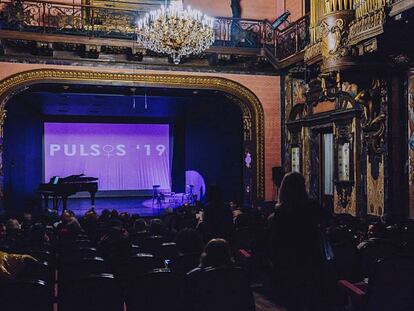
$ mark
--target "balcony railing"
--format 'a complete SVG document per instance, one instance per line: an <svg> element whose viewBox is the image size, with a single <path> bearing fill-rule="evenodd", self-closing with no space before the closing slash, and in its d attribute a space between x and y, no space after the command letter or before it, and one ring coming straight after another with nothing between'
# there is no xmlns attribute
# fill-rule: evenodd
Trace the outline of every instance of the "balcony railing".
<svg viewBox="0 0 414 311"><path fill-rule="evenodd" d="M130 40L136 40L136 21L147 12L112 8L97 7L81 4L69 4L47 1L33 0L29 1L15 0L0 0L0 29L24 32L34 32L44 34L76 35L92 38L112 38ZM258 48L265 48L275 59L282 60L303 50L309 42L309 36L308 32L309 22L308 16L306 16L282 30L273 30L271 24L265 20L237 19L222 17L217 17L214 24L215 34L215 47Z"/></svg>

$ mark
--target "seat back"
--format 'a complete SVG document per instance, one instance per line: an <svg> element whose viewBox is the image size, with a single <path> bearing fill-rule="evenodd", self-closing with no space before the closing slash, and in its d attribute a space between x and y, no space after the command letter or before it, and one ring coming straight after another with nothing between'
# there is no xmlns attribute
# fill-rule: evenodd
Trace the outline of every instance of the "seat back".
<svg viewBox="0 0 414 311"><path fill-rule="evenodd" d="M168 242L166 243L162 243L157 250L156 250L154 255L155 255L163 260L170 259L170 260L174 258L179 257L179 252L175 242Z"/></svg>
<svg viewBox="0 0 414 311"><path fill-rule="evenodd" d="M358 253L356 248L353 244L347 243L345 244L332 245L332 248L334 256L333 261L332 261L336 276L337 279L344 279L352 281L356 280L358 277L357 273L358 269Z"/></svg>
<svg viewBox="0 0 414 311"><path fill-rule="evenodd" d="M159 258L147 253L139 253L130 257L127 264L120 266L116 267L115 273L117 277L124 280L128 279L130 280L142 275L154 269L161 268L165 267L164 261Z"/></svg>
<svg viewBox="0 0 414 311"><path fill-rule="evenodd" d="M243 269L237 268L210 268L198 273L190 273L187 277L187 283L186 287L188 290L185 297L187 303L192 300L192 308L196 311L218 310L235 311L255 311L254 301L247 274ZM192 293L188 297L188 291Z"/></svg>
<svg viewBox="0 0 414 311"><path fill-rule="evenodd" d="M162 244L168 242L166 238L162 236L151 236L149 237L143 238L139 244L143 252L147 253L156 254Z"/></svg>
<svg viewBox="0 0 414 311"><path fill-rule="evenodd" d="M367 277L371 274L371 270L375 265L378 260L394 256L398 253L398 249L396 245L390 241L385 239L379 239L371 243L369 243L361 249L361 265L360 269L363 277Z"/></svg>
<svg viewBox="0 0 414 311"><path fill-rule="evenodd" d="M128 311L139 311L143 310L148 311L157 311L161 310L176 311L180 310L183 285L183 279L173 273L168 269L156 269L144 274L133 280L128 288L128 292L126 302Z"/></svg>
<svg viewBox="0 0 414 311"><path fill-rule="evenodd" d="M93 258L86 258L76 259L68 261L62 262L58 270L58 275L59 283L63 283L74 280L78 280L92 274L105 273L110 272L110 269L104 259L100 257L95 257Z"/></svg>
<svg viewBox="0 0 414 311"><path fill-rule="evenodd" d="M59 310L66 311L123 311L124 302L122 292L122 287L112 274L92 274L78 281L73 281L66 284L66 289L59 297Z"/></svg>
<svg viewBox="0 0 414 311"><path fill-rule="evenodd" d="M198 253L194 253L192 254L188 254L182 255L171 260L169 264L169 268L175 273L184 276L184 275L198 266L200 262L200 254Z"/></svg>
<svg viewBox="0 0 414 311"><path fill-rule="evenodd" d="M92 258L99 257L98 254L97 249L92 247L73 247L65 250L61 252L60 257L62 258L60 258L62 262L76 260L84 258Z"/></svg>
<svg viewBox="0 0 414 311"><path fill-rule="evenodd" d="M381 260L375 265L373 273L369 280L367 307L367 311L407 311L414 310L414 257L393 257Z"/></svg>
<svg viewBox="0 0 414 311"><path fill-rule="evenodd" d="M41 280L18 280L8 283L2 284L0 290L0 310L23 311L53 311L53 302L47 283Z"/></svg>

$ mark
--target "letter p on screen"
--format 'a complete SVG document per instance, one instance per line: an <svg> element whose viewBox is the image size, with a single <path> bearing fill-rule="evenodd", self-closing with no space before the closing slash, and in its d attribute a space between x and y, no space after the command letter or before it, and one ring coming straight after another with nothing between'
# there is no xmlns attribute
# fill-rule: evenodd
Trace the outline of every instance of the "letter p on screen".
<svg viewBox="0 0 414 311"><path fill-rule="evenodd" d="M61 149L60 145L56 144L50 144L50 149L49 147L50 152L50 156L54 156L55 154L55 152L59 151Z"/></svg>

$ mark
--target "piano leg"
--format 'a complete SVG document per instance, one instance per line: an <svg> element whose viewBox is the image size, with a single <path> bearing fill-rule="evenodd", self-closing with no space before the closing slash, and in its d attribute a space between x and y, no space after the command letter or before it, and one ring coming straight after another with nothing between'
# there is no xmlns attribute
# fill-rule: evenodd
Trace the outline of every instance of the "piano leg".
<svg viewBox="0 0 414 311"><path fill-rule="evenodd" d="M48 206L49 196L48 194L44 194L44 200L45 206L45 210L48 210Z"/></svg>
<svg viewBox="0 0 414 311"><path fill-rule="evenodd" d="M55 194L53 197L53 209L56 211L58 211L58 198Z"/></svg>
<svg viewBox="0 0 414 311"><path fill-rule="evenodd" d="M95 198L96 192L90 192L91 203L91 207L94 208L95 208Z"/></svg>
<svg viewBox="0 0 414 311"><path fill-rule="evenodd" d="M63 210L64 212L67 208L67 206L68 196L62 196L62 202Z"/></svg>

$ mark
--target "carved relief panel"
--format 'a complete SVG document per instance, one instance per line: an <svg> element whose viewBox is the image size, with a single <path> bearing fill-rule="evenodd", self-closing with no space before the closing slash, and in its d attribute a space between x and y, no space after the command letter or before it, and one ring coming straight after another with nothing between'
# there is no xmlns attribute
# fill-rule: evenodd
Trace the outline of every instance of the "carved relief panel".
<svg viewBox="0 0 414 311"><path fill-rule="evenodd" d="M374 79L369 86L358 93L355 98L356 102L361 105L363 112L361 124L364 152L366 155L366 190L367 214L378 216L383 215L385 207L385 156L387 108L387 86L384 80Z"/></svg>
<svg viewBox="0 0 414 311"><path fill-rule="evenodd" d="M409 204L409 216L412 220L414 217L414 75L408 78L408 121L407 119L408 125L408 180L409 198L408 196Z"/></svg>
<svg viewBox="0 0 414 311"><path fill-rule="evenodd" d="M334 163L335 181L334 204L335 213L348 213L356 216L357 210L355 178L356 165L355 161L356 157L355 154L356 150L355 145L355 124L353 119L350 120L336 121L334 125L334 135L335 139L334 144Z"/></svg>

